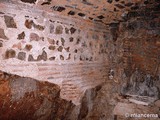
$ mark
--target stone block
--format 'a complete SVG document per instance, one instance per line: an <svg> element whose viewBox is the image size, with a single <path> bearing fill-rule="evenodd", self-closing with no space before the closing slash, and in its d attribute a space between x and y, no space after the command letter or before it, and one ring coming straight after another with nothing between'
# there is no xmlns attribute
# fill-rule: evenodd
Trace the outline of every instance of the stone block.
<svg viewBox="0 0 160 120"><path fill-rule="evenodd" d="M18 35L17 39L20 39L18 40L23 39L25 38L25 32L24 31Z"/></svg>
<svg viewBox="0 0 160 120"><path fill-rule="evenodd" d="M75 33L76 29L72 27L70 29L70 33L73 34Z"/></svg>
<svg viewBox="0 0 160 120"><path fill-rule="evenodd" d="M0 38L7 40L8 40L8 39L5 34L4 29L0 28Z"/></svg>
<svg viewBox="0 0 160 120"><path fill-rule="evenodd" d="M58 25L55 30L55 34L62 34L63 32L63 27L60 25Z"/></svg>
<svg viewBox="0 0 160 120"><path fill-rule="evenodd" d="M39 41L40 39L39 35L35 33L31 33L30 36L30 41Z"/></svg>
<svg viewBox="0 0 160 120"><path fill-rule="evenodd" d="M13 18L13 17L5 15L4 17L6 26L9 28L17 28L16 24Z"/></svg>
<svg viewBox="0 0 160 120"><path fill-rule="evenodd" d="M17 55L16 54L15 50L11 49L9 50L7 50L5 54L5 59L13 58Z"/></svg>
<svg viewBox="0 0 160 120"><path fill-rule="evenodd" d="M28 44L25 46L25 50L30 51L32 49L32 45Z"/></svg>
<svg viewBox="0 0 160 120"><path fill-rule="evenodd" d="M19 52L18 55L18 59L23 60L27 59L26 58L26 53L24 52Z"/></svg>

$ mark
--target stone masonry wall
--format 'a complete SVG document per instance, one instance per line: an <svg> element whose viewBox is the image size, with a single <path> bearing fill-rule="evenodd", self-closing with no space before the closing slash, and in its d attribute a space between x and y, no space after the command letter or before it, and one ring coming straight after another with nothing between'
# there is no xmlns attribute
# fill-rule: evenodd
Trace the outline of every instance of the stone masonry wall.
<svg viewBox="0 0 160 120"><path fill-rule="evenodd" d="M149 74L155 77L158 77L160 73L160 65L159 67L160 59L160 21L159 14L160 16L159 7L159 1L153 2L151 1L139 9L136 9L125 14L123 18L123 22L110 24L110 29L113 36L113 40L109 42L109 47L108 52L110 53L109 56L109 63L111 71L110 71L114 77L114 80L117 82L122 80L123 73L125 73L128 77L132 75L132 74L136 69L137 68L142 72L146 74Z"/></svg>
<svg viewBox="0 0 160 120"><path fill-rule="evenodd" d="M160 16L159 7L159 1L151 3L150 3L149 3L143 8L128 13L128 16L125 18L129 20L128 21L123 23L120 25L120 29L119 31L123 32L123 35L119 37L121 38L123 42L123 60L126 73L129 75L137 68L143 72L147 74L150 74L154 76L159 76L160 74L160 65L159 67L160 59L160 19L159 14Z"/></svg>
<svg viewBox="0 0 160 120"><path fill-rule="evenodd" d="M63 17L45 12L37 9L37 10L27 5L16 5L8 3L1 3L0 6L0 70L13 74L19 75L25 77L30 77L39 80L43 81L47 81L58 84L61 88L61 96L66 99L71 100L78 104L78 102L86 89L93 87L105 81L106 75L107 61L106 57L107 53L107 40L109 36L105 36L109 33L108 32L105 27L88 22L83 22L77 19L74 19Z"/></svg>

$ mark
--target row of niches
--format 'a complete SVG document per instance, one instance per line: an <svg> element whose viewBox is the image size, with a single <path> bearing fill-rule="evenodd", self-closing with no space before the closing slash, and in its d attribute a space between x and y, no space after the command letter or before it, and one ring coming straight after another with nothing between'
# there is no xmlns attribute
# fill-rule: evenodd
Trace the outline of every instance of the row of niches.
<svg viewBox="0 0 160 120"><path fill-rule="evenodd" d="M73 34L78 30L76 28L72 27L69 28L65 27L65 29L62 25L58 24L60 25L56 25L60 22L56 21L53 21L51 20L49 21L53 24L50 24L49 29L49 33L52 34L65 34L63 33L69 34ZM46 28L45 27L41 25L35 23L34 20L30 19L26 19L25 24L24 24L26 28L31 29L36 29L42 31Z"/></svg>
<svg viewBox="0 0 160 120"><path fill-rule="evenodd" d="M24 39L25 33L24 31L18 35L17 39L21 39L18 41L17 40L15 44L13 44L12 48L17 48L19 50L23 50L28 51L32 50L33 47L38 45L39 47L40 45L42 49L43 47L41 46L48 46L48 49L53 51L57 49L60 52L62 52L63 49L69 52L70 48L69 46L74 47L88 48L95 49L99 48L104 49L108 48L107 47L107 42L103 40L97 40L95 41L87 39L88 38L81 37L81 35L77 35L73 37L67 36L68 37L64 36L65 37L61 36L57 37L57 36L51 38L38 35L40 34L38 33L32 33L34 32L29 33L29 39ZM26 47L21 47L24 46Z"/></svg>
<svg viewBox="0 0 160 120"><path fill-rule="evenodd" d="M4 59L14 58L18 58L19 60L26 61L36 61L45 60L43 61L50 60L56 60L56 58L60 60L70 60L72 54L74 55L72 60L76 60L78 59L77 56L79 56L79 60L87 60L92 61L94 58L95 54L97 54L97 56L102 54L106 54L107 52L106 47L107 49L107 43L103 42L99 41L101 40L94 41L90 40L86 40L83 38L79 36L74 37L76 38L71 37L67 38L63 37L58 38L60 39L55 38L51 38L39 37L39 35L35 33L30 33L29 37L30 35L29 41L21 40L20 40L12 45L10 49L5 48L6 50L4 54ZM26 32L22 32L21 34L22 36L18 36L18 38L23 38L23 35ZM7 46L7 41L4 46L8 47ZM1 45L3 47L3 42L2 40ZM60 54L60 57L56 57L59 56ZM89 53L89 58L88 56Z"/></svg>
<svg viewBox="0 0 160 120"><path fill-rule="evenodd" d="M72 53L62 54L64 53L57 54L53 54L53 55L49 57L46 51L44 49L43 52L39 55L37 55L39 56L35 58L34 59L33 54L28 54L25 52L24 51L18 52L13 49L8 49L7 51L6 49L5 57L4 55L5 59L15 58L22 61L30 61L28 62L37 61L96 61L100 59L101 57L98 55L94 53L93 54L89 54L85 53L87 54L79 53L81 54L75 54L77 53L77 49L76 48L74 52L76 53Z"/></svg>
<svg viewBox="0 0 160 120"><path fill-rule="evenodd" d="M49 23L53 23L49 25L51 26L48 27L49 29L50 34L62 34L64 33L69 34L73 34L77 31L80 32L80 30L75 29L77 28L71 27L69 28L65 27L65 29L62 25L58 24L60 25L56 25L60 22L58 21L53 21L51 20L46 22L47 24ZM36 23L36 18L37 20L36 16L34 19L28 19L29 16L25 16L26 18L25 22L24 20L24 25L27 29L31 29L31 30L33 29L37 31L37 30L40 31L44 31L45 29L45 25ZM18 28L18 24L20 23L16 23L17 19L16 21L13 16L5 15L3 15L3 17L6 28L12 28L16 29ZM26 36L25 35L24 32L20 33L18 39L22 39ZM0 35L0 38L5 39L7 39L7 36L3 35ZM1 34L5 34L3 29L1 27L0 30Z"/></svg>
<svg viewBox="0 0 160 120"><path fill-rule="evenodd" d="M101 39L106 39L106 38L105 34L101 35L99 35L99 32L94 32L94 31L92 32L89 30L85 29L85 30L80 29L77 26L79 25L74 25L72 24L68 25L64 25L64 23L59 21L51 20L51 19L47 21L46 26L45 24L46 28L42 25L37 24L34 22L34 18L33 20L31 19L26 19L25 23L25 27L29 29L33 29L38 30L42 32L46 32L51 35L57 35L62 36L60 35L65 35L69 36L67 35L73 36L79 34L81 34L84 38L84 36L88 39L98 40ZM35 22L36 20L38 18L35 18ZM87 32L88 33L84 32L87 31ZM89 31L90 31L89 33L88 30ZM20 33L19 35L21 35Z"/></svg>
<svg viewBox="0 0 160 120"><path fill-rule="evenodd" d="M22 14L23 19L19 22L17 17L13 17L6 15L4 15L4 19L0 20L5 22L2 23L4 28L0 28L0 48L3 48L3 59L17 58L18 59L24 61L38 61L45 60L43 61L52 60L82 60L91 61L97 59L96 57L100 55L101 54L105 54L107 53L106 49L107 47L104 33L100 33L89 30L88 31L86 30L80 29L76 26L63 24L64 23L57 21L49 20L48 19L46 23L42 23L38 22L37 18L32 16L33 17L25 16L25 18ZM15 29L15 33L11 32ZM7 35L6 33L7 30Z"/></svg>
<svg viewBox="0 0 160 120"><path fill-rule="evenodd" d="M42 61L53 60L70 60L70 59L74 60L78 60L79 59L81 61L87 60L85 61L90 61L94 60L95 56L98 56L102 54L107 54L107 43L101 43L101 41L97 42L97 41L88 40L86 41L82 39L82 38L78 36L77 38L70 38L66 40L66 39L62 37L58 40L47 38L42 37L41 40L42 41L36 41L37 37L35 34L31 33L31 41L27 42L26 42L23 40L21 40L16 43L12 45L11 49L6 49L5 53L3 53L3 58L5 59L16 58L23 61L39 61L44 60ZM6 43L5 42L3 46L3 41L2 41L1 40L0 45L1 48L6 46L8 44Z"/></svg>
<svg viewBox="0 0 160 120"><path fill-rule="evenodd" d="M63 25L65 24L59 21L52 20L48 20L44 18L40 18L27 16L25 16L24 22L22 18L21 23L16 22L16 21L20 21L15 17L7 15L4 14L2 18L1 16L1 20L5 22L3 23L2 21L3 26L6 26L7 29L11 29L20 30L18 34L16 39L21 40L26 39L26 35L27 36L25 32L26 30L29 31L38 32L41 34L53 35L60 36L62 35L71 36L71 37L78 34L81 34L81 36L85 37L88 39L99 40L106 39L106 37L105 33L99 34L99 32L96 32L88 29L80 29L75 25L69 24L71 25ZM6 29L5 29L2 27L0 27L0 38L6 40L10 39L8 35L6 35ZM37 35L35 34L31 36L35 36L36 40L40 39L41 38ZM40 21L43 22L43 23L38 22ZM24 26L21 25L23 24ZM24 17L23 15L22 17Z"/></svg>
<svg viewBox="0 0 160 120"><path fill-rule="evenodd" d="M79 56L79 59L82 60L87 60L92 61L95 55L98 56L102 54L107 54L107 43L99 43L95 41L88 41L88 42L83 40L78 37L74 42L74 38L65 40L62 36L60 40L50 39L52 38L47 38L47 42L46 39L42 39L41 41L30 41L25 43L25 41L19 41L19 42L12 45L11 49L6 49L5 53L3 53L4 55L4 59L14 58L18 58L19 60L26 61L36 61L45 60L43 61L50 60L55 60L57 55L58 57L60 54L60 60L70 60L73 53L74 57L74 61L76 59L77 61L77 56ZM1 47L3 47L3 43L1 41ZM63 56L64 54L65 56L65 57ZM88 56L89 54L89 58ZM53 56L54 55L56 56Z"/></svg>

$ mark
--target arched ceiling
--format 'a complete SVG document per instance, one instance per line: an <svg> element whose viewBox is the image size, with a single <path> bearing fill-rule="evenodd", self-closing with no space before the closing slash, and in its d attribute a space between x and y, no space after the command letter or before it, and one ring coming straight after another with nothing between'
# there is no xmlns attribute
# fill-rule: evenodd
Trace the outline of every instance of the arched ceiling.
<svg viewBox="0 0 160 120"><path fill-rule="evenodd" d="M151 4L158 1L159 0L8 0L16 3L25 4L32 6L39 9L47 11L52 13L57 14L68 16L70 17L82 19L93 22L100 22L106 24L122 21L124 20L123 18L129 13L127 12L139 10L142 8L143 8L149 4ZM3 1L5 0L1 0Z"/></svg>

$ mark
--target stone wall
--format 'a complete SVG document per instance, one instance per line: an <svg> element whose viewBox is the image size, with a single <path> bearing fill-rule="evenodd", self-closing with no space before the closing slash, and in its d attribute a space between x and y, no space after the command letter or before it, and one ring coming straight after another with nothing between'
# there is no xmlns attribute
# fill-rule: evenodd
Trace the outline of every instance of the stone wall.
<svg viewBox="0 0 160 120"><path fill-rule="evenodd" d="M142 1L144 4L135 5L130 12L125 11L122 16L123 20L109 24L109 26L103 26L104 24L91 23L86 20L78 19L73 19L58 15L36 10L27 4L23 5L6 4L0 4L0 21L1 25L0 34L0 40L1 64L0 69L9 73L16 74L21 76L30 77L43 81L47 81L58 84L60 87L60 96L77 104L73 109L73 105L65 101L69 108L62 108L65 111L61 112L62 103L61 102L54 108L54 103L47 100L48 99L53 100L51 96L58 92L52 90L54 85L49 83L44 83L41 88L34 82L24 79L25 83L21 82L19 79L15 81L11 81L7 88L8 82L1 82L1 96L6 97L10 88L17 93L20 87L24 87L23 91L18 95L11 91L10 93L13 97L9 96L10 99L14 101L29 94L31 101L34 94L30 94L31 91L42 89L38 94L38 98L34 101L39 103L39 98L43 97L41 104L38 104L38 110L35 112L39 115L42 115L43 119L49 118L43 114L47 113L59 116L50 116L61 119L67 118L65 119L94 120L100 119L103 120L113 120L114 108L118 102L122 102L127 103L128 101L125 96L122 96L121 88L126 87L131 78L139 82L145 83L144 77L149 75L149 85L151 89L160 87L159 48L160 31L159 20L159 7L158 0L152 0L148 1ZM139 113L149 113L148 111L159 114L159 107L153 103L153 111L149 109L151 107L145 107L142 105L133 105L138 107ZM131 119L124 116L118 117L119 120ZM120 113L124 113L123 109L118 109ZM128 3L127 6L132 6L134 3ZM10 102L6 108L10 110ZM46 98L46 93L52 93ZM60 107L59 112L54 110ZM80 99L82 104L78 106ZM43 112L43 108L47 108L47 110ZM54 111L50 113L50 107ZM64 101L57 96L58 100ZM120 1L121 3L125 3L125 1ZM1 101L8 99L8 97ZM6 106L5 102L2 103ZM100 84L100 86L94 87ZM14 108L17 105L13 105ZM17 85L18 88L14 87ZM84 96L84 91L86 92ZM23 102L25 108L25 103Z"/></svg>
<svg viewBox="0 0 160 120"><path fill-rule="evenodd" d="M121 41L123 41L122 49L123 51L123 62L124 72L129 79L138 68L138 70L142 81L144 80L146 75L150 75L152 80L153 80L155 86L159 87L160 81L159 82L160 70L160 65L159 67L160 61L160 20L159 16L160 14L158 6L159 6L158 0L157 2L151 3L147 5L143 8L140 9L142 10L137 10L133 12L129 12L127 17L124 19L128 19L129 20L125 22L120 24L119 29L123 34L120 37Z"/></svg>
<svg viewBox="0 0 160 120"><path fill-rule="evenodd" d="M160 72L158 70L160 58L159 60L160 54L160 39L160 26L159 15L157 11L147 14L151 14L151 16L147 16L147 15L144 17L142 16L141 15L139 19L135 19L135 17L131 18L127 23L124 23L122 24L124 32L122 40L123 40L124 62L126 66L127 67L131 67L128 69L135 69L136 67L141 69L141 70L154 75L158 75L159 73Z"/></svg>
<svg viewBox="0 0 160 120"><path fill-rule="evenodd" d="M93 87L105 81L107 74L106 70L107 68L107 49L109 36L110 35L106 36L110 30L106 30L105 26L84 21L69 18L58 15L52 14L39 10L35 10L32 6L6 3L1 3L0 14L0 25L1 23L0 32L0 70L13 74L19 75L25 77L30 77L38 80L47 81L58 84L61 88L61 93L62 97L66 99L75 101L79 101L85 90L89 88Z"/></svg>
<svg viewBox="0 0 160 120"><path fill-rule="evenodd" d="M159 60L160 54L160 23L159 19L160 20L159 16L160 14L158 6L159 6L159 2L158 1L152 2L154 1L150 1L144 6L140 8L142 9L136 9L127 13L123 16L123 22L117 23L111 23L109 27L110 27L110 31L112 36L112 40L109 41L108 53L110 53L108 58L109 60L109 66L110 70L109 72L110 78L114 80L116 82L125 81L122 81L124 72L127 77L130 77L137 69L142 72L141 73L145 74L149 74L155 78L155 79L159 79L160 71L160 65L159 67L160 58Z"/></svg>
<svg viewBox="0 0 160 120"><path fill-rule="evenodd" d="M131 108L123 106L125 108L117 110L124 114L118 114L118 116L114 117L114 109L116 105L120 102L130 104L125 96L123 96L121 89L125 86L126 90L132 90L133 84L130 84L131 79L136 79L139 84L140 89L143 83L145 83L146 79L152 82L147 82L148 86L142 90L146 90L146 94L141 94L141 96L149 96L150 91L157 95L157 89L160 89L160 69L159 65L160 59L159 60L160 52L160 48L159 44L160 40L160 27L159 25L160 21L159 14L160 16L159 9L155 6L159 6L159 1L151 1L146 3L148 4L142 7L134 10L124 15L124 21L119 23L113 23L109 25L112 37L109 41L108 52L108 58L109 62L108 71L109 78L107 79L105 84L103 84L101 89L98 92L92 103L93 107L90 112L86 116L86 120L100 119L105 120L111 120L115 119L122 120L134 120L137 118L127 118L123 115L127 112L123 110L125 109L130 112ZM140 110L136 113L142 114L143 113L152 113L160 115L159 106L153 103L153 107L149 106L139 105L132 103L133 106L139 106L132 109L135 111ZM146 119L150 120L154 118L143 118L142 116L141 120ZM139 74L135 75L137 68ZM130 95L136 95L133 93ZM160 118L155 118L157 120ZM128 88L127 83L129 86ZM137 92L138 94L138 89Z"/></svg>

